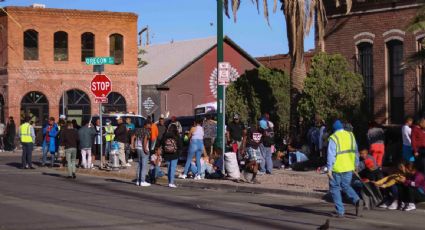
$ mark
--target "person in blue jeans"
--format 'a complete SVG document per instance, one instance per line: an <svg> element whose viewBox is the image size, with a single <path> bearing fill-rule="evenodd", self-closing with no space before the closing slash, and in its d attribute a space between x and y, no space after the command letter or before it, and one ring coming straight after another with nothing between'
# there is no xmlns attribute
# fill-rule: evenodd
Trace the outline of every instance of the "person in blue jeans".
<svg viewBox="0 0 425 230"><path fill-rule="evenodd" d="M201 170L201 164L200 159L202 154L204 150L203 137L204 139L204 131L202 126L202 122L199 118L190 130L189 135L190 140L189 151L186 162L183 174L178 177L182 179L183 179L187 178L187 174L191 163L191 160L195 155L196 159L196 167ZM199 173L197 173L194 179L198 180L202 179Z"/></svg>
<svg viewBox="0 0 425 230"><path fill-rule="evenodd" d="M169 127L167 132L161 140L161 143L163 158L167 163L168 164L168 168L167 172L169 187L172 188L176 188L175 181L175 174L178 160L179 156L181 153L183 144L179 134L178 128L176 125L172 124Z"/></svg>
<svg viewBox="0 0 425 230"><path fill-rule="evenodd" d="M261 134L262 132L262 138L260 148L261 154L264 160L260 162L260 173L264 174L262 173L272 174L273 164L272 155L273 153L272 148L274 144L274 133L273 128L269 123L267 120L261 120L259 123Z"/></svg>
<svg viewBox="0 0 425 230"><path fill-rule="evenodd" d="M149 173L150 183L155 184L156 184L156 179L163 176L164 174L161 169L160 167L162 162L161 149L161 147L160 146L156 146L155 148L154 146L154 155L153 153L150 157L150 168Z"/></svg>
<svg viewBox="0 0 425 230"><path fill-rule="evenodd" d="M138 128L134 133L131 138L131 147L136 149L139 158L139 162L136 173L137 177L136 185L139 186L146 187L151 185L150 183L146 182L146 176L148 169L149 156L150 152L149 147L150 131L149 133L150 125L152 125L148 122L145 122L144 127L142 128Z"/></svg>
<svg viewBox="0 0 425 230"><path fill-rule="evenodd" d="M329 140L327 160L330 193L331 193L336 210L336 218L343 218L345 213L341 192L342 191L346 194L350 201L355 205L356 211L356 215L360 217L360 213L363 208L363 202L351 186L353 171L357 168L359 161L359 156L356 141L353 133L345 130L341 121L337 120L333 125L334 133L330 136Z"/></svg>

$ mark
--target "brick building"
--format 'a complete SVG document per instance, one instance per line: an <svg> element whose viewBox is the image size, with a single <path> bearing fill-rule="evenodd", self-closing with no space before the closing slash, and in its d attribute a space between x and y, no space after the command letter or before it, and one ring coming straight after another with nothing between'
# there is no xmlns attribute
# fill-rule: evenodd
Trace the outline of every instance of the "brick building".
<svg viewBox="0 0 425 230"><path fill-rule="evenodd" d="M157 119L160 114L164 114L168 113L173 116L183 116L194 115L194 108L198 105L216 101L216 75L212 74L216 71L217 55L216 37L206 38L152 45L143 48L147 53L140 57L147 62L147 65L139 69L139 80L142 86L142 115L154 115ZM257 60L252 57L229 38L225 36L224 43L224 60L232 65L232 80L235 80L249 70L255 69L261 65Z"/></svg>
<svg viewBox="0 0 425 230"><path fill-rule="evenodd" d="M94 104L94 98L90 91L89 84L93 76L93 67L85 64L85 57L100 56L115 56L115 65L105 65L105 72L113 82L112 92L108 97L110 102L103 107L107 111L137 111L137 15L132 13L120 13L114 12L52 9L39 7L7 7L0 11L0 86L1 120L8 116L13 116L18 124L23 116L29 115L38 126L42 124L43 119L51 116L57 118L64 113L69 118L79 121L99 112L98 104Z"/></svg>
<svg viewBox="0 0 425 230"><path fill-rule="evenodd" d="M425 75L418 69L403 69L402 64L405 58L420 48L420 42L425 36L425 31L410 33L404 30L421 5L414 0L356 0L350 13L346 16L344 7L338 8L334 7L333 1L327 1L328 24L326 28L325 43L326 53L340 53L352 64L352 68L363 75L365 83L366 98L363 109L380 122L388 124L401 124L405 116L416 116L423 113L425 108Z"/></svg>
<svg viewBox="0 0 425 230"><path fill-rule="evenodd" d="M276 54L278 55L260 57L255 58L263 65L268 68L273 69L278 69L283 71L289 74L290 72L290 59L289 54ZM311 60L314 55L314 50L309 50L311 51L305 52L304 57L306 67L307 71L310 68L311 64Z"/></svg>

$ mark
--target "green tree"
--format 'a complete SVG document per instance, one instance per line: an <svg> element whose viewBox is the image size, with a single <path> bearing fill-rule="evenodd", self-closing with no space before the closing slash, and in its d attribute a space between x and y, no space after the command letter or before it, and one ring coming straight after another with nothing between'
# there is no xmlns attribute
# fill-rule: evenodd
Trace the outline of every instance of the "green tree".
<svg viewBox="0 0 425 230"><path fill-rule="evenodd" d="M329 55L325 53L319 53L313 57L311 69L307 76L305 83L304 92L301 98L298 106L298 110L301 116L307 119L311 119L316 115L318 115L330 124L335 118L352 120L357 115L360 110L361 103L364 97L363 80L362 76L351 71L345 58L341 54Z"/></svg>
<svg viewBox="0 0 425 230"><path fill-rule="evenodd" d="M283 131L283 129L289 125L289 107L290 99L289 91L290 85L289 80L289 76L280 70L273 70L263 67L261 67L257 70L248 71L236 81L231 84L227 89L226 102L226 113L232 115L236 113L240 115L243 122L246 123L250 123L258 121L263 113L267 112L271 114L271 119L275 124L277 130Z"/></svg>
<svg viewBox="0 0 425 230"><path fill-rule="evenodd" d="M413 33L418 31L425 30L425 6L421 7L423 8L420 8L415 16L408 25L407 30L408 31ZM422 45L422 48L417 51L419 52L416 52L411 55L407 58L406 65L409 66L413 67L417 65L422 65L424 60L425 60L425 48L424 50L425 44L425 39L421 41ZM421 2L425 2L425 1L421 1Z"/></svg>
<svg viewBox="0 0 425 230"><path fill-rule="evenodd" d="M289 53L291 60L290 72L291 100L290 106L291 114L291 129L295 133L298 121L297 106L304 87L304 81L306 77L306 71L304 59L304 38L309 32L315 20L318 37L318 43L321 51L324 52L324 30L327 19L326 20L325 0L280 0L281 4L281 9L285 17L288 43L289 49ZM225 12L229 18L229 5L233 13L234 20L236 21L236 15L242 0L224 0ZM268 6L269 0L263 0L263 9L264 15L268 23L269 8ZM351 11L352 0L345 0L347 9L347 13ZM273 0L274 5L273 10L275 13L277 9L277 0ZM341 0L334 0L334 1L339 8ZM259 9L259 0L255 0L258 11Z"/></svg>

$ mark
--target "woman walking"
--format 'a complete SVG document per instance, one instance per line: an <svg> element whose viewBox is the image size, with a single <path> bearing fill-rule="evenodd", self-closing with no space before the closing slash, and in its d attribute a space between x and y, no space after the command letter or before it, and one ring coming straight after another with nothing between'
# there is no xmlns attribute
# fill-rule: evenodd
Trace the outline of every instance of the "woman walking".
<svg viewBox="0 0 425 230"><path fill-rule="evenodd" d="M202 121L198 119L195 123L194 127L192 127L189 133L190 143L189 148L189 152L187 157L185 166L183 174L178 177L182 179L183 179L187 178L187 174L190 166L191 164L191 160L195 155L196 159L196 165L198 169L201 169L201 164L200 159L202 154L204 150L203 137L204 139L204 131L202 127ZM195 180L199 180L201 179L200 172L197 172L194 178Z"/></svg>
<svg viewBox="0 0 425 230"><path fill-rule="evenodd" d="M132 149L136 149L139 158L139 162L136 173L137 177L136 185L139 186L146 187L151 185L150 183L146 182L146 178L148 166L150 149L149 150L150 130L150 126L151 126L150 122L146 121L143 128L137 128L134 133L131 137L131 145Z"/></svg>
<svg viewBox="0 0 425 230"><path fill-rule="evenodd" d="M181 154L182 148L182 141L179 135L178 129L176 125L170 125L167 132L162 139L162 143L161 143L163 155L163 159L167 162L168 166L167 174L168 178L169 187L172 188L176 188L176 186L174 182L175 180L175 174L179 156Z"/></svg>

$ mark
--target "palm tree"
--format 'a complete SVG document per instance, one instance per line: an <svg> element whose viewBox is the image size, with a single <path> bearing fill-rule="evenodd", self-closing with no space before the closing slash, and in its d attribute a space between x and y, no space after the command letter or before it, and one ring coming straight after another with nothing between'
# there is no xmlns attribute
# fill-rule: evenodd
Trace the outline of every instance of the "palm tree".
<svg viewBox="0 0 425 230"><path fill-rule="evenodd" d="M326 21L325 0L280 0L281 4L281 9L285 17L289 50L289 55L291 59L290 73L291 95L291 102L290 111L291 135L296 134L296 129L298 125L298 119L297 108L298 102L304 87L304 80L307 76L304 59L304 38L309 33L314 21L315 21L317 27L318 41L321 51L324 51L325 47L324 42L324 32ZM225 13L229 18L229 6L231 6L233 17L236 23L236 15L242 0L224 0ZM268 6L269 0L263 0L263 5L262 5L265 18L269 24L269 13ZM352 0L345 0L347 8L347 13L350 12L352 4ZM273 12L276 12L278 3L277 0L273 0L274 3ZM340 5L340 0L333 0L338 8ZM259 0L255 0L258 12L260 5Z"/></svg>

